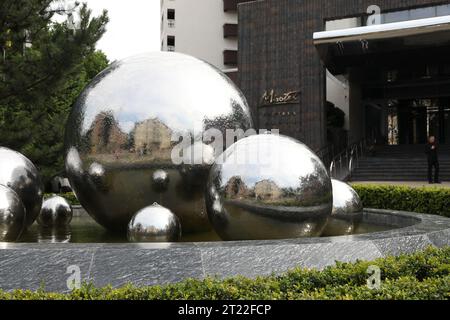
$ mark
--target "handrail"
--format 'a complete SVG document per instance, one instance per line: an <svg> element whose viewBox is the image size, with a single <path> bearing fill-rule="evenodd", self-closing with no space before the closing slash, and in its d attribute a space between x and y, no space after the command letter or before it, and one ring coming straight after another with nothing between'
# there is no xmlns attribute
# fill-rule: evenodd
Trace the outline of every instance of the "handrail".
<svg viewBox="0 0 450 320"><path fill-rule="evenodd" d="M334 151L335 153L334 146L332 145L328 145L315 152L317 156L321 159L323 163L327 166L330 164L334 157Z"/></svg>
<svg viewBox="0 0 450 320"><path fill-rule="evenodd" d="M366 138L352 144L343 151L332 158L329 169L330 175L333 178L344 181L349 179L354 171L359 165L359 160L363 155L367 146L367 142Z"/></svg>

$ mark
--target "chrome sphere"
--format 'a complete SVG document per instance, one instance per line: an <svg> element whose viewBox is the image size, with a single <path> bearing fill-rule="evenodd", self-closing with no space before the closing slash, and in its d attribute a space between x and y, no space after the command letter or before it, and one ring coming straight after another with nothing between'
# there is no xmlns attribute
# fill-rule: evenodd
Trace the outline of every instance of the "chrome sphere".
<svg viewBox="0 0 450 320"><path fill-rule="evenodd" d="M25 216L26 218L25 208L22 203L17 194L11 189L5 186L0 185L0 242L9 241L16 241L20 236L25 227Z"/></svg>
<svg viewBox="0 0 450 320"><path fill-rule="evenodd" d="M178 218L170 210L163 207L156 203L151 206L145 208L136 213L132 218L128 225L128 231L127 233L129 241L134 242L176 242L181 236L181 226Z"/></svg>
<svg viewBox="0 0 450 320"><path fill-rule="evenodd" d="M226 129L239 129L246 130L253 127L247 102L237 87L222 73L207 63L186 55L167 52L159 52L136 56L114 63L96 77L80 96L74 105L67 123L65 144L66 152L66 170L73 189L82 205L97 222L109 229L125 230L133 214L142 208L157 202L173 211L179 217L185 233L210 229L205 206L204 192L211 163L209 152L200 153L200 162L195 156L192 163L173 161L173 156L194 153L203 140L202 136L209 129L216 128L225 136Z"/></svg>
<svg viewBox="0 0 450 320"><path fill-rule="evenodd" d="M332 190L330 178L321 160L305 145L293 139L282 136L267 134L253 136L240 140L227 149L222 156L217 159L210 174L207 192L207 205L209 218L215 230L223 240L243 240L280 239L317 236L321 234L332 209Z"/></svg>
<svg viewBox="0 0 450 320"><path fill-rule="evenodd" d="M71 205L62 197L58 196L54 196L44 201L41 211L37 219L38 224L45 227L64 226L69 225L72 219L73 213Z"/></svg>
<svg viewBox="0 0 450 320"><path fill-rule="evenodd" d="M356 191L352 187L345 183L334 179L332 179L333 195L333 207L332 214L323 233L323 236L330 236L351 235L362 219L363 215L363 205Z"/></svg>
<svg viewBox="0 0 450 320"><path fill-rule="evenodd" d="M154 172L152 178L155 190L158 191L162 192L166 191L169 183L169 176L167 172L163 170L158 170Z"/></svg>
<svg viewBox="0 0 450 320"><path fill-rule="evenodd" d="M41 208L43 195L43 188L40 176L36 168L29 159L17 152L0 146L0 184L8 187L15 191L25 208L26 212L26 225L29 226L33 223L39 214Z"/></svg>

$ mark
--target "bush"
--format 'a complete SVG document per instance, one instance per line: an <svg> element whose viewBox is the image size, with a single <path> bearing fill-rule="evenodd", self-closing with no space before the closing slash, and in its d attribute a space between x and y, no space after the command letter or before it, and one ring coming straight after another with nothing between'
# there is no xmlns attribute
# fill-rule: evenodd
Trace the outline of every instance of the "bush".
<svg viewBox="0 0 450 320"><path fill-rule="evenodd" d="M384 209L422 213L445 216L450 218L450 188L425 187L417 188L402 186L374 185L363 185L355 184L353 186L361 198L365 208Z"/></svg>
<svg viewBox="0 0 450 320"><path fill-rule="evenodd" d="M429 248L423 252L395 257L382 258L372 262L339 263L335 266L329 267L322 271L299 269L277 276L261 277L254 280L238 277L222 280L211 278L203 280L189 280L176 284L138 288L131 285L116 289L110 287L102 288L96 288L91 285L85 285L80 289L68 294L47 293L42 290L35 292L19 290L10 293L0 291L0 299L23 299L118 300L236 300L240 299L251 300L260 299L264 300L333 299L345 300L360 299L450 299L450 248L441 249ZM366 283L368 278L367 270L370 265L377 265L381 270L381 287L377 289L369 289Z"/></svg>

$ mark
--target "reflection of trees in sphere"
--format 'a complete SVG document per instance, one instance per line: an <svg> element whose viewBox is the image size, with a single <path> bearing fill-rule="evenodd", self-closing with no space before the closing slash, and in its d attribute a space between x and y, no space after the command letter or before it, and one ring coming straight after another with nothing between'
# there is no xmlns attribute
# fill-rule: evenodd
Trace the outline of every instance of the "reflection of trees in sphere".
<svg viewBox="0 0 450 320"><path fill-rule="evenodd" d="M28 227L35 221L41 209L43 193L43 188L38 171L31 161L21 154L8 148L0 147L0 184L11 188L17 195L24 206L26 211L26 223Z"/></svg>
<svg viewBox="0 0 450 320"><path fill-rule="evenodd" d="M73 214L71 205L62 197L58 196L54 196L44 201L40 214L38 217L37 221L40 225L45 227L64 226L69 225L72 219Z"/></svg>
<svg viewBox="0 0 450 320"><path fill-rule="evenodd" d="M0 184L0 242L7 241L16 241L20 236L22 232L25 227L25 208L22 203L17 194L11 189Z"/></svg>
<svg viewBox="0 0 450 320"><path fill-rule="evenodd" d="M205 230L210 228L206 213L204 194L208 171L211 165L209 159L204 159L194 166L172 162L173 150L192 150L182 142L201 142L203 133L208 129L215 128L225 136L225 129L250 129L252 124L248 106L242 94L228 78L209 64L182 54L161 52L136 56L114 63L95 78L80 96L74 106L67 123L65 144L66 150L66 170L73 188L81 204L96 221L110 229L125 229L132 215L140 209L157 202L173 211L179 218L185 232ZM166 174L161 176L161 169Z"/></svg>
<svg viewBox="0 0 450 320"><path fill-rule="evenodd" d="M316 236L320 235L331 212L332 206L332 195L331 182L327 171L319 158L308 148L303 144L291 138L276 135L264 134L257 136L252 136L239 141L226 150L222 156L217 159L210 173L206 199L209 218L218 234L225 240L244 240L277 239Z"/></svg>
<svg viewBox="0 0 450 320"><path fill-rule="evenodd" d="M333 209L332 214L323 233L323 236L332 236L349 235L353 234L355 229L363 218L363 206L359 196L355 190L349 185L343 182L333 179L332 178L333 196Z"/></svg>
<svg viewBox="0 0 450 320"><path fill-rule="evenodd" d="M129 241L136 242L176 242L181 236L181 226L178 218L169 210L155 203L155 204L141 210L134 215L128 225L128 231L127 233Z"/></svg>

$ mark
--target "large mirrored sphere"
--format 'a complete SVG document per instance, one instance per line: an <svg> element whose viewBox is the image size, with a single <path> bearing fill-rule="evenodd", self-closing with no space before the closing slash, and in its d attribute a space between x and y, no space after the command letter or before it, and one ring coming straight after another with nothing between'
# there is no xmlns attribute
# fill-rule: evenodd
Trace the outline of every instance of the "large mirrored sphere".
<svg viewBox="0 0 450 320"><path fill-rule="evenodd" d="M16 241L19 237L25 227L25 208L22 203L17 194L11 189L5 186L0 185L0 242L11 241Z"/></svg>
<svg viewBox="0 0 450 320"><path fill-rule="evenodd" d="M71 205L62 197L58 196L54 196L44 201L41 211L37 219L38 224L45 227L57 227L65 226L69 225L72 219L73 213Z"/></svg>
<svg viewBox="0 0 450 320"><path fill-rule="evenodd" d="M31 161L21 154L8 148L0 147L0 184L8 187L15 191L26 209L26 223L28 227L35 221L41 209L43 194L43 186L38 171Z"/></svg>
<svg viewBox="0 0 450 320"><path fill-rule="evenodd" d="M241 139L230 147L219 157L211 170L207 193L207 204L209 218L216 231L223 240L244 240L281 239L317 236L321 234L332 209L332 191L330 178L321 160L305 145L293 139L282 136L266 134Z"/></svg>
<svg viewBox="0 0 450 320"><path fill-rule="evenodd" d="M141 210L134 215L129 223L127 232L128 240L132 242L176 242L181 236L181 225L178 218L169 210L155 203L154 205L145 208Z"/></svg>
<svg viewBox="0 0 450 320"><path fill-rule="evenodd" d="M358 225L361 221L363 217L363 206L359 196L355 190L349 185L343 182L333 179L332 178L333 196L333 207L332 214L323 233L323 236L332 236L349 235L353 234Z"/></svg>
<svg viewBox="0 0 450 320"><path fill-rule="evenodd" d="M97 222L109 229L125 230L133 214L139 210L156 202L168 208L178 216L185 232L192 232L210 229L205 206L204 193L211 164L208 151L208 141L203 143L202 135L212 129L217 129L225 136L226 129L250 129L252 124L247 102L237 87L222 73L207 63L186 55L167 52L159 52L136 56L114 63L96 77L80 96L76 102L67 123L65 144L66 150L66 170L73 188L81 204ZM190 145L194 142L201 149L200 153ZM177 161L191 155L193 161Z"/></svg>

